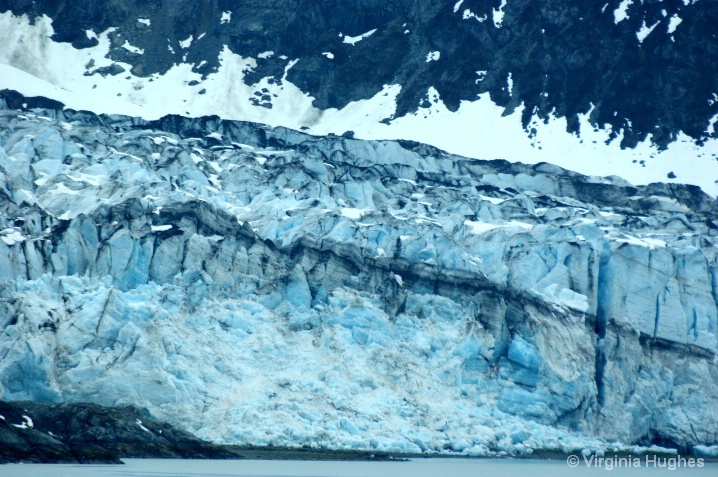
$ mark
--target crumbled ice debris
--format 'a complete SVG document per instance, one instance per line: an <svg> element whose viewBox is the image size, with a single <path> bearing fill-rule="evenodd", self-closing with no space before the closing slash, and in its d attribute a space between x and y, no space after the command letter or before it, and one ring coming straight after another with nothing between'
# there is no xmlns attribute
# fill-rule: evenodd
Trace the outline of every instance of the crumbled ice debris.
<svg viewBox="0 0 718 477"><path fill-rule="evenodd" d="M436 61L440 59L440 51L431 51L433 52L429 52L426 57L426 62Z"/></svg>
<svg viewBox="0 0 718 477"><path fill-rule="evenodd" d="M513 227L517 227L525 229L531 229L533 226L527 223L513 220L502 223L489 223L481 221L475 221L465 220L463 223L469 228L471 233L479 235L494 229L498 228Z"/></svg>
<svg viewBox="0 0 718 477"><path fill-rule="evenodd" d="M221 15L220 24L223 24L228 23L231 21L231 17L232 13L231 11L223 11Z"/></svg>
<svg viewBox="0 0 718 477"><path fill-rule="evenodd" d="M173 225L169 224L167 225L165 225L151 226L151 231L153 232L164 231L169 230L173 228Z"/></svg>
<svg viewBox="0 0 718 477"><path fill-rule="evenodd" d="M502 203L505 202L505 199L502 199L490 197L482 195L478 196L483 200L487 201L493 204L497 205Z"/></svg>
<svg viewBox="0 0 718 477"><path fill-rule="evenodd" d="M617 24L629 17L627 13L629 7L633 2L633 0L623 0L616 10L614 10L614 23Z"/></svg>
<svg viewBox="0 0 718 477"><path fill-rule="evenodd" d="M136 422L137 425L143 430L149 433L151 433L151 431L143 425L142 421L139 419L137 419Z"/></svg>
<svg viewBox="0 0 718 477"><path fill-rule="evenodd" d="M507 0L502 0L502 2L498 9L499 10L495 9L493 11L493 19L494 25L496 28L500 28L502 24L505 13L503 10L504 8L507 4Z"/></svg>
<svg viewBox="0 0 718 477"><path fill-rule="evenodd" d="M636 35L639 42L640 43L642 43L645 39L656 27L660 22L660 20L656 22L656 23L649 27L648 28L646 24L644 19L641 29L636 33Z"/></svg>
<svg viewBox="0 0 718 477"><path fill-rule="evenodd" d="M334 54L330 52L322 52L322 56L323 55L329 59L334 59Z"/></svg>
<svg viewBox="0 0 718 477"><path fill-rule="evenodd" d="M674 14L670 19L667 32L669 34L671 34L675 32L677 27L681 24L683 20L676 14Z"/></svg>
<svg viewBox="0 0 718 477"><path fill-rule="evenodd" d="M139 18L138 17L137 22L143 24L147 26L150 26L151 24L151 20L149 19L143 18Z"/></svg>
<svg viewBox="0 0 718 477"><path fill-rule="evenodd" d="M184 49L185 49L189 48L192 43L193 39L193 35L191 35L186 39L184 40L179 42L180 47Z"/></svg>
<svg viewBox="0 0 718 477"><path fill-rule="evenodd" d="M0 238L6 245L10 246L23 241L28 238L23 235L17 229L8 228L0 231Z"/></svg>
<svg viewBox="0 0 718 477"><path fill-rule="evenodd" d="M562 288L559 290L559 284L553 284L544 289L543 295L558 304L584 313L588 312L590 308L588 302L588 298L584 295L573 291L567 288Z"/></svg>
<svg viewBox="0 0 718 477"><path fill-rule="evenodd" d="M454 13L458 12L464 0L460 0L454 5L453 10Z"/></svg>
<svg viewBox="0 0 718 477"><path fill-rule="evenodd" d="M403 287L404 281L403 283L403 279L400 275L392 273L392 277L397 283L400 287Z"/></svg>
<svg viewBox="0 0 718 477"><path fill-rule="evenodd" d="M354 220L358 220L362 218L366 211L361 209L344 207L340 209L340 213L344 216L350 219Z"/></svg>
<svg viewBox="0 0 718 477"><path fill-rule="evenodd" d="M154 136L149 138L157 145L161 145L162 143L167 142L173 145L178 145L179 143L176 139L166 136L160 135L162 136Z"/></svg>
<svg viewBox="0 0 718 477"><path fill-rule="evenodd" d="M263 59L269 58L274 55L274 51L264 51L266 52L262 52L257 55L258 58Z"/></svg>
<svg viewBox="0 0 718 477"><path fill-rule="evenodd" d="M144 54L144 49L139 48L134 46L129 43L126 39L124 43L121 47L132 53L138 54L140 55Z"/></svg>
<svg viewBox="0 0 718 477"><path fill-rule="evenodd" d="M709 446L701 445L697 445L692 449L696 455L700 457L718 457L718 445Z"/></svg>
<svg viewBox="0 0 718 477"><path fill-rule="evenodd" d="M377 31L377 29L373 29L360 35L354 37L348 36L344 36L343 39L343 43L351 44L353 45L366 38L367 38L373 34ZM339 36L342 36L341 32Z"/></svg>

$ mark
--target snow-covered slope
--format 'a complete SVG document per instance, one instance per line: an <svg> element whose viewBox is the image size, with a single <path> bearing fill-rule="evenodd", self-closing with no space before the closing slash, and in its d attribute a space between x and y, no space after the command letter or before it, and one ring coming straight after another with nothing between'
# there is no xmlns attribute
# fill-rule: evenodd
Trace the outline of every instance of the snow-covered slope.
<svg viewBox="0 0 718 477"><path fill-rule="evenodd" d="M718 444L718 422L716 201L696 187L668 184L634 187L621 179L584 176L549 164L527 165L463 158L417 143L316 137L291 130L209 118L191 119L172 116L156 121L64 111L0 112L0 392L3 400L90 401L105 405L133 404L204 438L221 441L386 449L520 453L542 448L569 450L638 444L688 447Z"/></svg>
<svg viewBox="0 0 718 477"><path fill-rule="evenodd" d="M40 95L59 100L70 108L156 119L169 113L195 117L210 115L305 130L316 135L352 133L359 139L415 139L467 157L498 158L533 164L547 162L591 175L618 175L635 184L666 182L696 184L715 197L718 193L718 142L714 126L718 114L717 89L710 46L715 41L704 25L717 10L707 2L658 7L641 3L590 2L583 13L553 0L532 13L539 2L512 1L492 9L489 2L459 2L454 5L425 1L425 11L413 12L407 1L380 7L365 17L368 25L356 25L351 2L333 9L308 18L281 6L209 6L199 24L184 17L195 8L164 6L162 12L134 6L120 15L111 8L101 12L79 6L56 12L57 25L39 5L35 13L0 12L0 88L11 88L29 96ZM669 28L644 35L654 16ZM605 36L598 42L582 37L590 30ZM579 30L574 37L557 32ZM275 36L280 44L264 44ZM523 48L535 55L517 54ZM691 44L706 45L698 52ZM569 51L554 51L562 44Z"/></svg>

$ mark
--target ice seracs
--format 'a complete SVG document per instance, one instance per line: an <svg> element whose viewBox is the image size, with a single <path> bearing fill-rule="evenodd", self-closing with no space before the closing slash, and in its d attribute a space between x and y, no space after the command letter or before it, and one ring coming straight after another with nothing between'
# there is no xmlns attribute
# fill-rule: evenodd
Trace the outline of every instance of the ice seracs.
<svg viewBox="0 0 718 477"><path fill-rule="evenodd" d="M717 406L716 351L716 201L696 187L668 184L636 186L616 177L586 177L550 164L527 165L459 157L421 143L315 137L295 130L208 118L167 117L158 121L58 110L4 111L0 115L0 238L0 266L0 384L2 399L54 402L91 400L106 405L134 404L205 438L220 441L412 451L452 451L475 455L530 453L541 449L605 451L661 441L685 448L715 446L718 424L709 411Z"/></svg>

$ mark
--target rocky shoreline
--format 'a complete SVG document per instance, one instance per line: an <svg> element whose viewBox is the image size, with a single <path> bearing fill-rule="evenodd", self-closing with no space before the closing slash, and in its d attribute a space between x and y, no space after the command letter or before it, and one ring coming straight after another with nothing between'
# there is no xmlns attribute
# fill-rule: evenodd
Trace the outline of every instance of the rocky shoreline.
<svg viewBox="0 0 718 477"><path fill-rule="evenodd" d="M0 403L0 463L17 462L56 463L122 463L119 457L152 458L242 458L229 449L203 441L184 431L179 430L168 424L153 419L139 409L132 407L106 407L85 403L46 404L26 401Z"/></svg>
<svg viewBox="0 0 718 477"><path fill-rule="evenodd" d="M401 460L401 457L379 452L348 450L317 449L309 447L293 448L274 446L225 446L210 443L197 438L191 434L150 417L148 412L132 407L108 407L87 403L47 404L27 401L9 402L0 401L0 463L69 463L92 464L123 464L121 458L239 459L310 460L352 460L356 461L377 460Z"/></svg>

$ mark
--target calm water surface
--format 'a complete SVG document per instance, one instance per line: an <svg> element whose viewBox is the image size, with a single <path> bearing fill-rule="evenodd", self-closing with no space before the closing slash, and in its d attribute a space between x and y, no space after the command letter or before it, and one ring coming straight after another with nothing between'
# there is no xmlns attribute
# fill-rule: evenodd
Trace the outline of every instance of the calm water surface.
<svg viewBox="0 0 718 477"><path fill-rule="evenodd" d="M428 459L417 459L407 462L344 462L237 460L232 461L214 460L125 459L126 465L74 465L44 464L16 464L0 465L0 476L5 477L479 477L484 476L513 477L637 476L705 476L718 477L718 463L707 463L701 468L680 468L672 470L667 467L656 467L650 462L640 461L641 467L627 467L609 469L604 465L589 464L581 458L576 467L570 467L566 461L467 459L450 459L432 458Z"/></svg>

